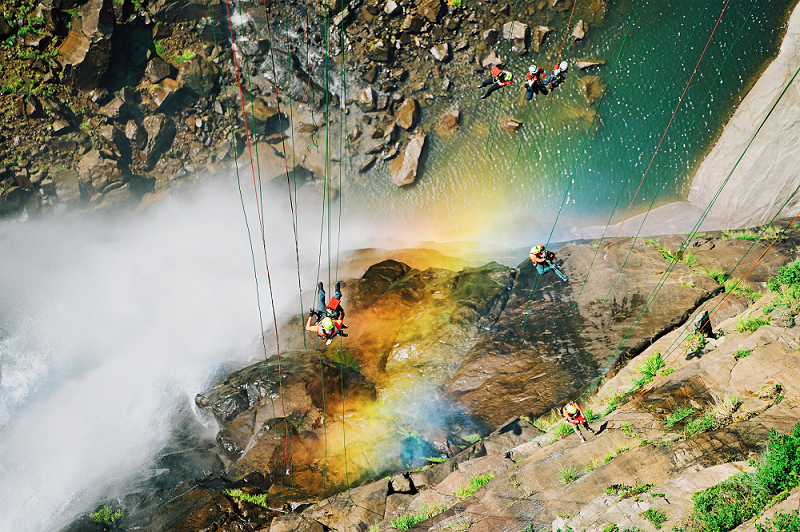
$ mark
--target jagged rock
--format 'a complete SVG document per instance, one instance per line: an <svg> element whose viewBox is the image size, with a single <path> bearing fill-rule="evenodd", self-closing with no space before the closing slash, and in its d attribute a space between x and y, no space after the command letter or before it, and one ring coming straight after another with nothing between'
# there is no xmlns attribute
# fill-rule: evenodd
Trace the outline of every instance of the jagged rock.
<svg viewBox="0 0 800 532"><path fill-rule="evenodd" d="M362 77L367 83L373 83L377 77L378 70L376 65L370 65L365 72Z"/></svg>
<svg viewBox="0 0 800 532"><path fill-rule="evenodd" d="M23 46L34 48L38 50L42 50L47 47L50 42L52 38L50 35L44 34L39 34L32 32L27 32L23 37L22 42Z"/></svg>
<svg viewBox="0 0 800 532"><path fill-rule="evenodd" d="M435 59L441 62L444 62L450 59L451 56L450 51L450 45L447 43L442 43L431 48L431 53Z"/></svg>
<svg viewBox="0 0 800 532"><path fill-rule="evenodd" d="M63 68L62 83L82 90L86 90L96 87L99 81L107 71L109 65L113 33L115 25L112 0L89 0L72 18L70 31L66 39L58 49L58 54L57 58Z"/></svg>
<svg viewBox="0 0 800 532"><path fill-rule="evenodd" d="M519 127L523 125L523 122L513 117L508 116L500 120L499 125L508 131L512 132L516 131Z"/></svg>
<svg viewBox="0 0 800 532"><path fill-rule="evenodd" d="M131 120L126 123L125 130L125 136L137 150L143 149L146 144L147 134L143 127L133 120Z"/></svg>
<svg viewBox="0 0 800 532"><path fill-rule="evenodd" d="M111 101L102 107L98 110L98 114L99 114L113 120L114 119L118 119L122 114L124 110L125 104L122 99L116 96Z"/></svg>
<svg viewBox="0 0 800 532"><path fill-rule="evenodd" d="M497 65L500 65L502 62L501 58L492 50L487 57L482 60L479 66L486 68Z"/></svg>
<svg viewBox="0 0 800 532"><path fill-rule="evenodd" d="M165 61L159 57L155 57L149 61L145 69L145 74L150 82L154 84L158 83L165 78L169 77L171 73L171 66Z"/></svg>
<svg viewBox="0 0 800 532"><path fill-rule="evenodd" d="M369 169L374 163L377 159L375 155L373 154L368 157L365 161L359 168L358 172L362 173Z"/></svg>
<svg viewBox="0 0 800 532"><path fill-rule="evenodd" d="M178 81L168 78L167 78L162 80L159 84L151 88L150 92L153 100L157 107L161 107L170 101L178 91L182 88L182 84Z"/></svg>
<svg viewBox="0 0 800 532"><path fill-rule="evenodd" d="M251 127L255 128L257 126L265 127L271 119L278 116L278 110L274 107L267 105L262 99L255 97L245 105L245 110L248 117L248 121L255 120L255 126L251 122Z"/></svg>
<svg viewBox="0 0 800 532"><path fill-rule="evenodd" d="M90 202L95 203L102 199L100 194L120 187L129 180L131 175L127 167L115 160L107 157L100 151L95 149L87 153L81 160L78 166L78 171L82 188L89 197Z"/></svg>
<svg viewBox="0 0 800 532"><path fill-rule="evenodd" d="M383 142L387 145L391 144L395 139L397 128L396 124L393 122L387 125L387 127L383 136Z"/></svg>
<svg viewBox="0 0 800 532"><path fill-rule="evenodd" d="M0 212L3 213L11 212L17 209L22 205L23 193L23 189L18 186L13 186L8 188L0 189Z"/></svg>
<svg viewBox="0 0 800 532"><path fill-rule="evenodd" d="M406 98L400 106L395 112L396 122L399 126L408 131L409 131L415 127L419 118L419 105L415 99L411 98Z"/></svg>
<svg viewBox="0 0 800 532"><path fill-rule="evenodd" d="M402 14L402 9L396 1L392 0L388 0L384 8L384 12L390 16L394 16Z"/></svg>
<svg viewBox="0 0 800 532"><path fill-rule="evenodd" d="M387 46L384 40L379 40L369 44L366 53L367 58L372 61L385 62L389 61L390 50Z"/></svg>
<svg viewBox="0 0 800 532"><path fill-rule="evenodd" d="M142 124L147 134L147 142L144 151L147 166L152 167L156 163L163 153L171 147L176 133L176 128L174 122L168 117L162 114L155 114L145 118Z"/></svg>
<svg viewBox="0 0 800 532"><path fill-rule="evenodd" d="M575 62L575 64L578 69L585 70L594 66L604 65L606 60L580 60Z"/></svg>
<svg viewBox="0 0 800 532"><path fill-rule="evenodd" d="M355 94L354 100L359 106L363 112L369 112L374 110L376 105L375 95L375 91L370 87L368 87L363 90Z"/></svg>
<svg viewBox="0 0 800 532"><path fill-rule="evenodd" d="M181 64L178 75L178 80L184 86L195 93L199 96L204 98L210 95L216 84L219 73L219 68L212 62L197 54L194 58Z"/></svg>
<svg viewBox="0 0 800 532"><path fill-rule="evenodd" d="M374 145L365 152L367 154L375 154L383 150L385 146L384 142L380 142Z"/></svg>
<svg viewBox="0 0 800 532"><path fill-rule="evenodd" d="M458 108L448 111L437 123L435 128L438 133L442 135L452 135L460 131L460 112Z"/></svg>
<svg viewBox="0 0 800 532"><path fill-rule="evenodd" d="M148 6L149 10L153 19L159 22L172 23L191 22L195 22L209 16L209 8L211 11L211 17L216 20L222 20L224 9L221 0L210 0L210 4L204 0L157 0Z"/></svg>
<svg viewBox="0 0 800 532"><path fill-rule="evenodd" d="M105 104L110 100L111 96L108 90L104 88L98 88L93 90L89 93L89 97L92 102L96 103L101 106Z"/></svg>
<svg viewBox="0 0 800 532"><path fill-rule="evenodd" d="M361 137L362 133L361 129L357 126L353 127L348 134L348 139L351 143L355 142Z"/></svg>
<svg viewBox="0 0 800 532"><path fill-rule="evenodd" d="M388 160L392 159L397 156L398 152L397 148L392 147L388 152L384 153L381 157L381 159L385 161Z"/></svg>
<svg viewBox="0 0 800 532"><path fill-rule="evenodd" d="M494 45L497 41L498 34L497 30L493 29L489 29L484 31L483 36L483 42L488 45ZM463 42L465 48L466 46L466 41ZM457 50L459 49L457 46ZM458 45L461 46L461 44Z"/></svg>
<svg viewBox="0 0 800 532"><path fill-rule="evenodd" d="M441 0L426 0L417 8L417 12L426 19L431 22L437 22L443 11L444 7L444 2Z"/></svg>
<svg viewBox="0 0 800 532"><path fill-rule="evenodd" d="M71 205L76 205L83 202L86 198L82 194L79 179L79 175L76 170L68 169L64 169L55 172L52 177L55 187L55 193L60 203ZM41 186L45 187L44 181Z"/></svg>
<svg viewBox="0 0 800 532"><path fill-rule="evenodd" d="M10 25L4 16L0 15L0 39L3 40L12 35L16 33L15 28Z"/></svg>
<svg viewBox="0 0 800 532"><path fill-rule="evenodd" d="M422 18L415 14L408 14L405 18L402 27L401 27L404 32L413 33L419 33L423 27L424 21Z"/></svg>
<svg viewBox="0 0 800 532"><path fill-rule="evenodd" d="M587 24L583 20L579 20L576 25L571 36L573 41L578 41L583 40L589 28Z"/></svg>
<svg viewBox="0 0 800 532"><path fill-rule="evenodd" d="M398 186L402 186L410 184L416 180L417 176L419 161L425 144L426 134L420 133L410 139L402 156L394 160L390 166L390 170L394 184Z"/></svg>
<svg viewBox="0 0 800 532"><path fill-rule="evenodd" d="M553 30L547 26L537 26L534 30L532 40L532 45L535 52L541 52L542 47L545 39L548 34Z"/></svg>
<svg viewBox="0 0 800 532"><path fill-rule="evenodd" d="M61 135L67 133L71 129L71 125L68 121L61 119L56 119L52 124L52 130L53 134L57 135Z"/></svg>
<svg viewBox="0 0 800 532"><path fill-rule="evenodd" d="M507 40L518 40L527 38L528 25L518 21L512 21L504 24L503 29L503 38Z"/></svg>
<svg viewBox="0 0 800 532"><path fill-rule="evenodd" d="M132 155L131 148L131 144L125 133L115 126L111 125L108 125L101 128L100 135L113 149L115 153L119 155L126 161L130 161Z"/></svg>

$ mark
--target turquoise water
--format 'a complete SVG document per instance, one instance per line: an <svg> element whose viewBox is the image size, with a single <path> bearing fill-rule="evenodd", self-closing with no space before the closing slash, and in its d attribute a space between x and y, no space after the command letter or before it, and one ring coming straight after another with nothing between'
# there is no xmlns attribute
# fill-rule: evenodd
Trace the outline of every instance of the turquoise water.
<svg viewBox="0 0 800 532"><path fill-rule="evenodd" d="M570 227L606 222L620 197L613 223L622 219L648 166L652 165L632 206L632 213L645 212L655 197L655 205L686 198L693 171L711 147L742 98L778 50L794 0L730 1L656 156L655 151L726 2L722 0L670 2L641 0L634 16L637 0L623 0L611 3L604 22L591 24L584 43L567 44L562 55L566 60L603 59L606 64L583 72L573 66L566 83L549 97L536 96L530 104L525 100L523 86L518 82L483 101L478 99L482 91L457 87L453 97L462 114L462 133L453 139L439 137L429 128L452 102L423 110L424 127L428 132L428 150L418 182L400 190L391 183L387 166L375 169L366 186L349 186L344 193L347 205L380 220L404 224L422 239L475 240L508 243L547 236L558 216L559 228L554 237L567 237ZM510 66L517 79L531 61L549 68L557 58L570 12L556 13L549 26L558 29L548 37L542 53L512 58ZM581 95L578 79L597 75L608 88L591 132L586 138L599 103L590 103ZM526 121L524 127L512 134L492 124L506 115ZM574 20L588 17L582 5ZM729 50L718 80L713 81ZM631 30L620 52L632 16ZM688 49L679 63L680 55L688 42ZM503 41L496 48L503 52Z"/></svg>

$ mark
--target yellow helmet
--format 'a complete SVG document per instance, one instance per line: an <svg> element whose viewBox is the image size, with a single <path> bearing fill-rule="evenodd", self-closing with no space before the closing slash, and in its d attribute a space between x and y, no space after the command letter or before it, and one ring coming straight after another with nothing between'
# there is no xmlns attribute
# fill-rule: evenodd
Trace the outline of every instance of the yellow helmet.
<svg viewBox="0 0 800 532"><path fill-rule="evenodd" d="M575 404L571 402L566 405L566 411L570 414L575 414L579 411L578 410Z"/></svg>
<svg viewBox="0 0 800 532"><path fill-rule="evenodd" d="M334 324L333 320L329 317L325 316L320 322L320 324L321 328L327 332L331 332L334 328Z"/></svg>
<svg viewBox="0 0 800 532"><path fill-rule="evenodd" d="M544 247L540 245L535 245L537 246L532 247L529 253L535 255L541 253L544 249Z"/></svg>

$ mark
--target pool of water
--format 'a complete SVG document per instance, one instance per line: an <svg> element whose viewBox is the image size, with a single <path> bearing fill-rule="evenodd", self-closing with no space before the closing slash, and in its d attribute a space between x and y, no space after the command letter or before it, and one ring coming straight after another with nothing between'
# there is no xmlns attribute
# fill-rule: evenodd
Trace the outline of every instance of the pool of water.
<svg viewBox="0 0 800 532"><path fill-rule="evenodd" d="M519 77L531 61L548 67L556 62L571 11L555 13L549 26L557 30L547 38L543 51L509 60L518 82L483 101L478 90L457 90L442 110L456 103L462 113L462 132L454 138L442 138L430 127L440 113L423 109L423 127L429 131L421 175L415 184L400 189L391 183L387 166L377 167L363 185L346 187L344 195L348 210L355 208L363 215L413 229L420 239L465 240L512 244L547 236L557 218L559 227L553 238L569 238L570 227L606 223L614 211L613 222L622 219L643 177L647 173L631 209L632 213L645 212L655 199L655 205L686 198L693 171L712 146L733 111L778 50L794 0L756 0L752 2L621 0L611 2L604 20L592 19L582 4L574 18L592 20L587 38L581 43L566 43L562 57L570 62L581 59L605 60L605 64L583 72L573 66L566 83L549 97L538 96L528 104ZM604 99L590 102L580 92L579 79L596 75L607 88ZM525 121L524 127L511 134L495 124L506 115ZM673 113L719 19L718 25L674 118ZM505 45L502 40L496 47L501 53Z"/></svg>

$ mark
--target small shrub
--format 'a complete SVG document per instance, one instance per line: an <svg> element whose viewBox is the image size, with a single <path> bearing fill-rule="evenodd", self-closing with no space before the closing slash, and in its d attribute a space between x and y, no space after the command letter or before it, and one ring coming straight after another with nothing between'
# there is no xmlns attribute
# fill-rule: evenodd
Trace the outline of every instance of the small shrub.
<svg viewBox="0 0 800 532"><path fill-rule="evenodd" d="M602 532L618 532L619 530L618 526L615 524L609 524L604 528Z"/></svg>
<svg viewBox="0 0 800 532"><path fill-rule="evenodd" d="M584 471L587 473L591 472L595 470L599 467L600 463L600 458L593 458L591 461L584 466Z"/></svg>
<svg viewBox="0 0 800 532"><path fill-rule="evenodd" d="M706 431L713 430L719 427L721 423L716 417L713 412L708 411L698 418L691 421L685 425L684 432L686 436L690 437Z"/></svg>
<svg viewBox="0 0 800 532"><path fill-rule="evenodd" d="M230 489L225 492L228 496L256 505L266 508L268 507L267 494L252 495L245 492L239 489Z"/></svg>
<svg viewBox="0 0 800 532"><path fill-rule="evenodd" d="M726 277L725 273L720 269L716 269L703 267L695 268L695 272L702 275L706 275L712 277L718 284L722 285L724 282Z"/></svg>
<svg viewBox="0 0 800 532"><path fill-rule="evenodd" d="M557 409L552 409L549 413L542 416L533 421L533 425L537 428L543 432L547 432L557 423L563 419L563 418Z"/></svg>
<svg viewBox="0 0 800 532"><path fill-rule="evenodd" d="M793 510L791 513L783 512L777 512L772 519L766 519L764 524L756 523L755 525L757 532L800 532L800 515L797 510Z"/></svg>
<svg viewBox="0 0 800 532"><path fill-rule="evenodd" d="M745 297L753 301L759 300L762 295L761 293L755 291L750 287L741 283L739 278L735 278L731 277L723 282L723 287L726 293L731 293L736 296L741 297Z"/></svg>
<svg viewBox="0 0 800 532"><path fill-rule="evenodd" d="M748 356L755 350L752 348L743 348L736 351L732 354L737 360Z"/></svg>
<svg viewBox="0 0 800 532"><path fill-rule="evenodd" d="M646 384L654 380L657 375L658 370L662 368L666 365L664 360L660 352L657 351L644 359L636 368L637 372L642 376L638 384L641 385Z"/></svg>
<svg viewBox="0 0 800 532"><path fill-rule="evenodd" d="M723 397L714 397L715 404L711 409L711 411L719 422L724 422L730 419L737 408L741 405L741 401L737 396L728 394Z"/></svg>
<svg viewBox="0 0 800 532"><path fill-rule="evenodd" d="M619 456L623 453L629 450L630 450L631 446L629 445L625 445L627 446L621 446L616 448L615 452L615 456Z"/></svg>
<svg viewBox="0 0 800 532"><path fill-rule="evenodd" d="M800 259L798 259L782 267L774 277L768 281L767 285L770 290L774 292L778 292L782 286L800 286Z"/></svg>
<svg viewBox="0 0 800 532"><path fill-rule="evenodd" d="M664 369L661 373L662 376L666 376L670 375L676 371L674 368L666 368L668 369Z"/></svg>
<svg viewBox="0 0 800 532"><path fill-rule="evenodd" d="M762 489L745 474L737 474L714 486L693 494L694 514L695 518L702 523L705 532L727 532L755 515L770 499L768 493Z"/></svg>
<svg viewBox="0 0 800 532"><path fill-rule="evenodd" d="M479 434L471 434L463 437L463 439L467 441L471 444L473 444L480 440L481 440L481 438Z"/></svg>
<svg viewBox="0 0 800 532"><path fill-rule="evenodd" d="M88 514L90 518L97 523L105 525L111 525L116 520L123 516L122 510L115 510L110 506L104 506L96 512Z"/></svg>
<svg viewBox="0 0 800 532"><path fill-rule="evenodd" d="M579 478L578 470L574 465L569 465L564 467L558 471L559 478L565 483L569 483Z"/></svg>
<svg viewBox="0 0 800 532"><path fill-rule="evenodd" d="M629 437L634 437L635 433L630 422L624 422L620 425L620 429L623 433Z"/></svg>
<svg viewBox="0 0 800 532"><path fill-rule="evenodd" d="M683 262L687 264L690 268L696 268L699 264L697 257L693 254L689 252L685 252L683 256Z"/></svg>
<svg viewBox="0 0 800 532"><path fill-rule="evenodd" d="M614 458L614 454L609 452L604 456L603 461L604 463L608 463L609 462Z"/></svg>
<svg viewBox="0 0 800 532"><path fill-rule="evenodd" d="M426 460L433 463L441 463L445 462L448 458L439 457L435 457L431 456L433 457L428 457L424 459Z"/></svg>
<svg viewBox="0 0 800 532"><path fill-rule="evenodd" d="M747 317L739 318L735 323L735 328L737 332L754 332L764 325L766 325L770 322L766 319L753 317L748 315Z"/></svg>
<svg viewBox="0 0 800 532"><path fill-rule="evenodd" d="M670 430L674 425L681 422L692 414L695 410L691 407L684 408L679 408L674 411L665 419L664 424L666 430Z"/></svg>
<svg viewBox="0 0 800 532"><path fill-rule="evenodd" d="M655 529L660 529L663 524L667 520L666 515L664 512L651 508L648 509L640 514L640 515L651 523Z"/></svg>
<svg viewBox="0 0 800 532"><path fill-rule="evenodd" d="M569 423L565 421L556 426L552 433L551 443L559 440L573 433L574 430Z"/></svg>
<svg viewBox="0 0 800 532"><path fill-rule="evenodd" d="M455 491L454 495L462 500L468 497L477 491L481 487L487 483L497 475L491 473L487 473L483 475L472 476L468 484L459 488Z"/></svg>

